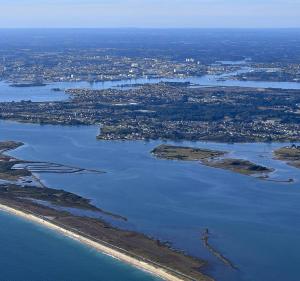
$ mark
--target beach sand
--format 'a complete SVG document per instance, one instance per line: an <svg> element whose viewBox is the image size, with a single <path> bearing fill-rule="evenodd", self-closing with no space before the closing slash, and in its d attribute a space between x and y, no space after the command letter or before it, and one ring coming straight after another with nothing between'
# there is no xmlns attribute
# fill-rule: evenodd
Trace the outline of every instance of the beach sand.
<svg viewBox="0 0 300 281"><path fill-rule="evenodd" d="M68 237L78 241L104 254L119 260L126 263L139 269L147 272L151 274L164 280L170 281L174 281L193 280L187 276L181 278L170 272L165 269L145 261L140 260L124 253L123 253L121 247L119 252L115 247L111 249L110 247L94 241L88 238L66 229L55 224L46 218L39 217L39 216L21 211L2 204L0 204L0 211L4 211L27 220L37 223L48 228L56 231ZM180 277L180 275L182 274L178 273Z"/></svg>

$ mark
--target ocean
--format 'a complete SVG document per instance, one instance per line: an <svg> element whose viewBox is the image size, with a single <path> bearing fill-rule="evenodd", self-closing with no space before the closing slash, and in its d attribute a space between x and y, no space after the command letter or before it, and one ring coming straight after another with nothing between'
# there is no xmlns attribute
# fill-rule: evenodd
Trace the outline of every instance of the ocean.
<svg viewBox="0 0 300 281"><path fill-rule="evenodd" d="M22 281L26 280L35 281L51 281L55 280L74 281L99 280L123 281L132 281L136 280L151 281L159 280L148 274L104 255L80 243L41 226L0 211L0 245L1 249L0 260L1 269L0 274L0 280L5 280Z"/></svg>
<svg viewBox="0 0 300 281"><path fill-rule="evenodd" d="M61 188L92 199L92 203L108 211L128 217L128 223L110 220L113 225L141 232L164 241L169 241L173 247L205 259L209 262L206 272L220 281L280 280L298 281L299 273L299 262L300 207L299 170L279 161L272 159L272 150L285 144L254 143L250 144L227 144L203 142L184 142L180 144L230 151L231 156L244 158L275 169L270 178L277 180L284 180L294 178L295 182L291 184L265 181L223 170L203 166L196 162L186 162L159 160L152 156L150 152L160 141L145 142L141 141L124 142L96 141L97 127L92 126L45 126L0 121L0 138L25 142L25 146L9 153L21 159L47 161L101 170L106 174L39 174L40 179L50 187ZM1 225L11 225L11 229L1 227L1 242L11 250L11 255L2 250L1 259L8 265L1 267L0 280L5 279L14 268L16 273L24 272L26 265L37 264L22 276L37 276L37 280L41 280L40 276L53 276L56 271L67 276L74 273L74 277L81 278L90 271L91 277L84 280L136 280L151 280L149 276L96 253L90 249L41 227L1 214ZM200 238L205 228L209 229L212 235L210 243L239 269L234 270L225 266L204 247ZM71 278L59 280L81 280Z"/></svg>

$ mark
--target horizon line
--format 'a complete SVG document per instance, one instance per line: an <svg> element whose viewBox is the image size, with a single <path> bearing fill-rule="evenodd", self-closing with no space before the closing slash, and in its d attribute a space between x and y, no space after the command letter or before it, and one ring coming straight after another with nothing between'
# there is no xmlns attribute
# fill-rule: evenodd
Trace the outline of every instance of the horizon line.
<svg viewBox="0 0 300 281"><path fill-rule="evenodd" d="M137 27L133 26L123 27L83 27L53 26L37 27L33 27L27 26L29 27L23 26L9 27L1 27L0 25L0 30L7 29L35 29L39 30L44 29L158 29L156 30L162 29L160 30L167 29L203 29L201 30L208 29L229 29L227 30L237 29L241 30L242 29L261 29L259 30L268 29L300 29L300 26L288 27L236 27L175 27L177 26L171 27Z"/></svg>

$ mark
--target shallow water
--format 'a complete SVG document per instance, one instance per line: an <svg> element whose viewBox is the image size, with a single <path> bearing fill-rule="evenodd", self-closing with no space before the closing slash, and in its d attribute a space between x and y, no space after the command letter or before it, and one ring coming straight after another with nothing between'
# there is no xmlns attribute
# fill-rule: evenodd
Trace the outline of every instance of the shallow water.
<svg viewBox="0 0 300 281"><path fill-rule="evenodd" d="M62 188L92 199L93 203L104 209L127 217L129 221L121 227L140 231L163 240L172 242L173 246L194 255L207 259L210 263L207 272L221 281L285 280L299 281L299 270L300 246L299 242L300 226L300 171L272 158L272 150L284 144L224 144L196 142L183 142L182 144L230 151L232 155L250 160L276 169L271 178L283 180L293 177L296 182L289 184L264 181L222 170L203 166L195 162L181 162L154 159L150 152L160 141L144 142L140 141L122 142L96 141L97 127L43 126L1 121L0 126L0 139L22 140L26 145L10 153L14 156L29 160L53 162L86 168L104 170L106 174L63 175L59 174L40 174L41 179L50 187ZM212 234L210 243L234 263L240 270L235 271L224 266L203 247L200 237L204 228L208 228Z"/></svg>

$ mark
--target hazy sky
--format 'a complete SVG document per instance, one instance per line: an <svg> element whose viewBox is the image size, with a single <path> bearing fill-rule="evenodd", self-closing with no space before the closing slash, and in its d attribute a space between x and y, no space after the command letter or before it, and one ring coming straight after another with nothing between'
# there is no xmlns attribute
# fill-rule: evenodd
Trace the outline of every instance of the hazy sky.
<svg viewBox="0 0 300 281"><path fill-rule="evenodd" d="M300 0L0 0L0 27L300 27Z"/></svg>

